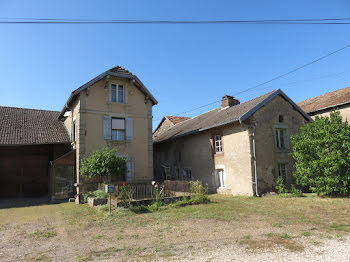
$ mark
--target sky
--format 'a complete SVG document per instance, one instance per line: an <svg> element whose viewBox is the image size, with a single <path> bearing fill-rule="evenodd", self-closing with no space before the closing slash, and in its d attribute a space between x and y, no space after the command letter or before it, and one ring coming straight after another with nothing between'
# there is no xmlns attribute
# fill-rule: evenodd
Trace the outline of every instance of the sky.
<svg viewBox="0 0 350 262"><path fill-rule="evenodd" d="M290 98L296 102L331 91L350 86L350 48L294 73L253 90L237 95L241 91L255 86L340 48L350 43L350 25L163 25L50 25L40 24L24 25L0 24L0 105L60 111L72 91L113 66L120 65L137 75L159 102L153 109L153 127L157 126L163 115L180 115L192 117L218 107L219 102L195 110L191 110L219 100L224 94L233 95L242 102L246 101L280 87ZM276 19L350 18L350 1L344 0L283 0L200 1L196 0L98 1L83 0L37 1L0 0L0 18L58 18L81 19L138 19L161 20L241 20Z"/></svg>

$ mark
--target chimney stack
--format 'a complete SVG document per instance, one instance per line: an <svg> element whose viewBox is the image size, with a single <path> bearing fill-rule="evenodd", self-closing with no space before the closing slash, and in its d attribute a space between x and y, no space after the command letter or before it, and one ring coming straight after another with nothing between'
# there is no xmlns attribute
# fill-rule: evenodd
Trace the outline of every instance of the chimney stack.
<svg viewBox="0 0 350 262"><path fill-rule="evenodd" d="M222 97L221 102L221 108L230 107L240 104L240 101L234 98L233 96L226 95Z"/></svg>

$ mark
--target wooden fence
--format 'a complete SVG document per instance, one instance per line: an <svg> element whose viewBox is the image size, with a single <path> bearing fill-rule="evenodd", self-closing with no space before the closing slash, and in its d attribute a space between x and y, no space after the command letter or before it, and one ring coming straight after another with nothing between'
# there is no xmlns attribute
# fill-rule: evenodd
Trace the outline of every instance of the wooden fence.
<svg viewBox="0 0 350 262"><path fill-rule="evenodd" d="M151 182L144 183L140 182L119 182L117 183L113 183L116 187L116 191L113 195L117 196L123 186L127 186L132 193L132 199L137 200L153 198L153 194L155 189L154 185L151 184ZM162 183L156 185L161 192L163 197L168 197L178 195L177 192L190 193L191 190L190 181L170 180L166 180ZM101 183L99 187L102 190L104 190L103 186Z"/></svg>

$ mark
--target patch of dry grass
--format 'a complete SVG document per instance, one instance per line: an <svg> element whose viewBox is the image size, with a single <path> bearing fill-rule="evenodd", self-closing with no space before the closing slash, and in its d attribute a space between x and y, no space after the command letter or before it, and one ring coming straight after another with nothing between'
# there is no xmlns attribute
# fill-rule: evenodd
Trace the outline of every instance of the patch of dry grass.
<svg viewBox="0 0 350 262"><path fill-rule="evenodd" d="M45 246L34 247L33 254L40 254L46 250L53 250L62 257L62 261L69 261L73 257L78 261L90 261L96 258L112 258L116 257L127 260L135 258L152 259L180 256L184 257L205 246L208 250L223 246L231 247L237 244L250 250L273 249L277 247L296 252L304 250L305 242L311 245L319 245L323 239L338 238L350 231L350 199L322 198L315 197L293 198L266 197L262 198L248 197L234 197L213 195L209 204L164 209L158 212L146 213L135 213L127 209L119 209L110 216L105 212L87 205L77 205L70 203L19 208L0 209L0 230L4 233L4 237L0 244L6 244L8 249L20 250L20 246L29 251L32 246L32 239L42 239ZM13 232L24 232L20 241L15 241L17 235ZM50 258L53 254L44 254Z"/></svg>

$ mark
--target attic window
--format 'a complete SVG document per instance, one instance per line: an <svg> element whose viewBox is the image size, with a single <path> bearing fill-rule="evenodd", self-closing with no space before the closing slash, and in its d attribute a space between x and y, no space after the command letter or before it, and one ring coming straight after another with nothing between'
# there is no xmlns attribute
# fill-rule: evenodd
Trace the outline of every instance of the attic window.
<svg viewBox="0 0 350 262"><path fill-rule="evenodd" d="M279 122L282 123L283 121L283 115L279 115Z"/></svg>
<svg viewBox="0 0 350 262"><path fill-rule="evenodd" d="M111 87L111 101L117 103L124 103L125 99L124 98L124 87L125 86L121 85L112 84Z"/></svg>

